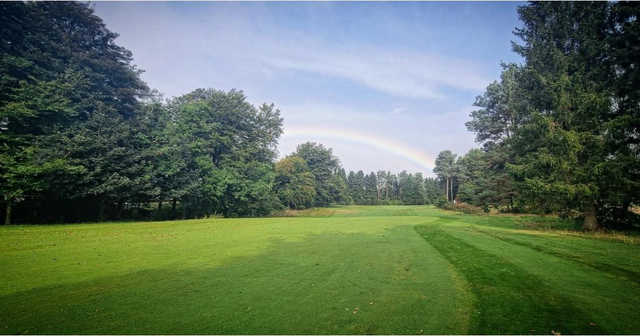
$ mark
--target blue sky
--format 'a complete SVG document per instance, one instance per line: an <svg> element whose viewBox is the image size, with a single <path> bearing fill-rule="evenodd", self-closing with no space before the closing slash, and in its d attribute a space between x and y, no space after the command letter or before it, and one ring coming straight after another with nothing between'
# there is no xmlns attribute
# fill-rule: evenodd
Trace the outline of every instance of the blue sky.
<svg viewBox="0 0 640 336"><path fill-rule="evenodd" d="M346 169L371 171L383 169L397 172L404 169L431 175L431 159L446 148L462 155L474 146L474 135L464 128L475 97L483 92L487 84L499 77L501 61L520 62L520 58L511 51L512 32L519 24L516 2L444 2L356 2L352 3L312 2L293 3L221 2L166 3L96 2L93 7L110 29L120 34L117 42L133 52L135 64L144 70L143 79L168 97L184 94L201 87L228 90L234 88L243 90L252 104L273 103L282 111L285 133L280 140L279 150L281 157L294 151L297 144L307 141L316 141L331 147Z"/></svg>

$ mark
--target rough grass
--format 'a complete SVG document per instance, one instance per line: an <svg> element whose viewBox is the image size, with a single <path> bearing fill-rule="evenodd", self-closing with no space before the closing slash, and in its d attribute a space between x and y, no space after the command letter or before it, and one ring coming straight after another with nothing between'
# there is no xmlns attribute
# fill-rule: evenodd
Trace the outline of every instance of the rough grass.
<svg viewBox="0 0 640 336"><path fill-rule="evenodd" d="M640 245L635 241L568 231L561 222L524 216L477 216L446 212L425 206L353 206L290 212L275 218L189 220L191 221L0 227L0 333L64 334L147 334L151 333L176 334L388 334L513 333L517 334L580 333L640 333ZM544 225L530 226L531 221L543 221Z"/></svg>

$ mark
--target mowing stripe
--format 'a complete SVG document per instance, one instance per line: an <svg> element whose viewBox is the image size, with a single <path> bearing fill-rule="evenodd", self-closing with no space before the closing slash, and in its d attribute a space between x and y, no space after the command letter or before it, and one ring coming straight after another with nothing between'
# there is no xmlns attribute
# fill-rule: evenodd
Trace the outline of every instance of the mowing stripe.
<svg viewBox="0 0 640 336"><path fill-rule="evenodd" d="M470 333L489 334L536 334L558 332L565 334L600 334L605 333L600 327L592 323L588 315L571 304L569 300L536 277L503 258L486 252L448 234L437 224L414 226L415 231L420 235L446 258L467 280L475 297L475 306L472 315Z"/></svg>
<svg viewBox="0 0 640 336"><path fill-rule="evenodd" d="M610 264L591 262L585 260L579 256L570 254L544 247L545 246L530 243L509 237L504 234L478 229L477 227L469 226L475 231L493 238L498 239L507 243L516 245L531 249L538 252L557 257L584 265L600 271L623 277L627 280L640 284L640 273L629 270Z"/></svg>

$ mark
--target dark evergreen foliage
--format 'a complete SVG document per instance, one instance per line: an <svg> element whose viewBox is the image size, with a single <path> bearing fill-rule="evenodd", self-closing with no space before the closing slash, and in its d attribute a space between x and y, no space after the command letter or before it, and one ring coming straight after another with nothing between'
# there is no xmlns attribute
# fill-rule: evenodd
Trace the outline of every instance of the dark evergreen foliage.
<svg viewBox="0 0 640 336"><path fill-rule="evenodd" d="M489 85L486 91L475 103L480 109L472 112L467 127L476 133L477 141L483 143L483 150L472 150L456 163L460 168L460 200L487 208L491 206L510 211L521 210L583 216L585 229L593 230L602 227L631 228L639 223L629 208L640 201L640 79L638 63L640 59L640 24L638 20L640 5L626 2L533 2L518 9L523 26L515 31L523 44L514 44L514 50L525 58L523 65L505 64L500 80Z"/></svg>

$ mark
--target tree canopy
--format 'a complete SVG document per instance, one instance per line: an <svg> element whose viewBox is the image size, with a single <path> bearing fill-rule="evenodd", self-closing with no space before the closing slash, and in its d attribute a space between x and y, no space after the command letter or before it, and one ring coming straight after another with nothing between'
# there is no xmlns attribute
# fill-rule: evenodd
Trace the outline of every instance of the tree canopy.
<svg viewBox="0 0 640 336"><path fill-rule="evenodd" d="M521 44L513 43L514 50L524 58L524 64L504 64L500 80L489 85L485 93L477 98L475 104L479 109L472 112L467 127L476 134L477 141L483 144L483 152L472 150L461 159L463 181L461 195L466 201L487 206L505 206L505 197L509 199L509 209L519 207L529 211L557 212L562 214L581 213L584 218L584 227L593 230L603 226L631 226L629 206L638 202L640 186L639 169L640 109L637 61L640 57L640 49L630 46L640 37L639 6L624 2L579 3L575 2L550 3L534 2L518 9L523 25L514 32L522 40ZM446 165L442 165L440 175L445 176Z"/></svg>

